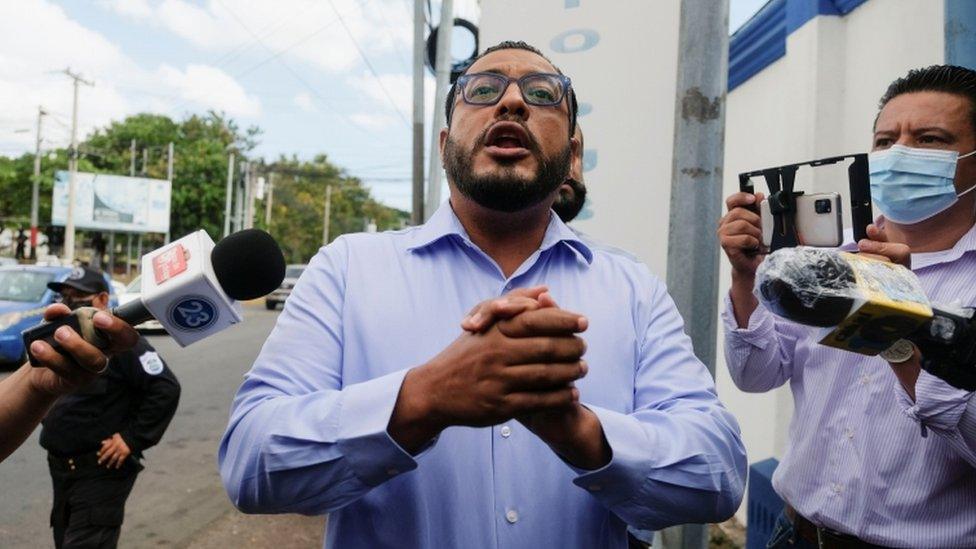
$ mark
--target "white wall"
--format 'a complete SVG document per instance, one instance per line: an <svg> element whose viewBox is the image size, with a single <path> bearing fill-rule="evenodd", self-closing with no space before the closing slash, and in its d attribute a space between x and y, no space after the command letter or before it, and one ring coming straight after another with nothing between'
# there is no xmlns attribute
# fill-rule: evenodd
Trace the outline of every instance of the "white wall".
<svg viewBox="0 0 976 549"><path fill-rule="evenodd" d="M823 16L811 20L787 38L787 54L732 91L728 97L724 190L726 196L738 190L737 173L835 155L868 151L871 145L872 126L879 99L890 82L913 68L944 62L943 0L870 0L845 17ZM762 395L741 393L733 384L722 356L717 367L717 386L722 399L740 421L750 462L784 455L793 400L787 387ZM848 205L846 168L818 168L814 178L799 172L797 182L800 189L841 192ZM730 266L723 260L720 277L720 296L727 295L730 279ZM741 507L739 517L745 519L745 506ZM720 349L724 334L718 333ZM757 191L765 185L759 181Z"/></svg>
<svg viewBox="0 0 976 549"><path fill-rule="evenodd" d="M638 255L661 279L665 277L677 65L678 1L650 2L639 0L620 0L612 2L593 0L485 0L482 5L480 44L483 49L506 39L524 40L539 48L572 79L580 101L589 105L591 111L580 118L585 139L587 163L596 165L585 173L589 204L573 226L604 243L620 247ZM587 209L593 216L586 218Z"/></svg>

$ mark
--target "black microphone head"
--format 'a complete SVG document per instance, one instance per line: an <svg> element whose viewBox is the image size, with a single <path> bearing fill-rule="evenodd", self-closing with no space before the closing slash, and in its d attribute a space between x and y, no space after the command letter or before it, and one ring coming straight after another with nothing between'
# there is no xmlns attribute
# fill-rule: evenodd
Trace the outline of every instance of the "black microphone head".
<svg viewBox="0 0 976 549"><path fill-rule="evenodd" d="M266 295L278 288L285 276L285 262L282 252L274 238L266 232L256 229L246 229L227 236L217 243L211 253L211 258L214 271L219 283L226 294L237 301L255 299Z"/></svg>

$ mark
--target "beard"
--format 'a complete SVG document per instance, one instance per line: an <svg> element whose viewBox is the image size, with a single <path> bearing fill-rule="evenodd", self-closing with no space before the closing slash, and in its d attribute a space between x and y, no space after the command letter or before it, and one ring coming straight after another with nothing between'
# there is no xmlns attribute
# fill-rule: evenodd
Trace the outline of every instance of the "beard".
<svg viewBox="0 0 976 549"><path fill-rule="evenodd" d="M496 211L508 213L518 212L537 205L550 196L565 182L569 171L572 151L569 143L561 150L550 157L544 156L534 142L529 144L528 148L538 163L538 170L535 178L526 178L518 175L513 165L502 165L501 169L487 175L477 176L473 173L472 164L475 149L483 144L484 134L470 151L464 149L449 137L445 145L444 166L449 179L461 193L481 206Z"/></svg>
<svg viewBox="0 0 976 549"><path fill-rule="evenodd" d="M564 223L572 222L582 209L585 201L587 191L584 184L572 178L568 178L564 183L571 188L570 192L561 188L552 206L552 208Z"/></svg>

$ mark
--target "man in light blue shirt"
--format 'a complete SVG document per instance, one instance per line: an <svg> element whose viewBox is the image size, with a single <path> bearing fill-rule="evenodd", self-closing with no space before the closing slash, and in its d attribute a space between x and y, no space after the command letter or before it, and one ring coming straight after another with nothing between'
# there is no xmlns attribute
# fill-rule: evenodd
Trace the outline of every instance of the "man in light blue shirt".
<svg viewBox="0 0 976 549"><path fill-rule="evenodd" d="M535 49L521 43L503 43L480 56L454 86L446 104L448 129L441 131L441 148L452 196L425 225L395 233L345 235L320 251L302 276L236 398L219 454L221 475L233 503L245 512L329 514L326 547L488 548L505 547L627 547L626 525L650 530L680 523L723 521L735 511L742 497L746 461L736 422L717 400L712 379L695 356L678 314L663 285L639 262L583 244L549 209L579 147L572 138L577 106L569 80Z"/></svg>

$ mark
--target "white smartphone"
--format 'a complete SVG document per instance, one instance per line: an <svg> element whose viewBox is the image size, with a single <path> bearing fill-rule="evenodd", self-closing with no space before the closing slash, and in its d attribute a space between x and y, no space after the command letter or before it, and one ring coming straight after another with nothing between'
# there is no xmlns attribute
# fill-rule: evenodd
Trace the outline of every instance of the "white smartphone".
<svg viewBox="0 0 976 549"><path fill-rule="evenodd" d="M800 245L820 247L839 247L843 242L842 203L839 193L803 194L796 199L797 209L795 219L796 223L797 239ZM767 249L771 246L775 229L774 218L770 210L768 200L764 199L760 204L760 210L763 238L763 244Z"/></svg>

